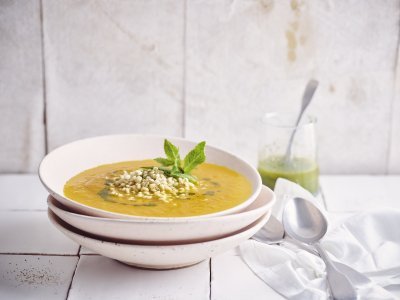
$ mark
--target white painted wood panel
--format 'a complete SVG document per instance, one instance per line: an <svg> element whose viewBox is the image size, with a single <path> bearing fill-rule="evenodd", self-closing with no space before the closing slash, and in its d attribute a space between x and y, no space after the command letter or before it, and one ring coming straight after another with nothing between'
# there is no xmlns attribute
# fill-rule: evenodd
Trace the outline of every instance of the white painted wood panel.
<svg viewBox="0 0 400 300"><path fill-rule="evenodd" d="M283 299L252 273L241 259L236 248L212 259L211 268L211 286L210 282L209 261L187 268L165 271L154 271L132 268L113 260L96 255L82 255L68 299L209 299L211 294L211 299ZM0 298L9 299L64 299L78 259L75 255L78 247L68 250L72 243L48 223L45 212L29 211L22 212L0 211ZM333 229L352 213L341 213L341 211L361 211L385 206L400 209L397 190L400 183L400 176L322 176L321 181L328 206L330 220ZM18 249L15 253L38 252L46 255L14 255L4 254L4 249ZM8 177L10 186L15 186L21 176L13 176L15 183ZM389 289L400 297L399 290L396 286ZM73 256L54 256L45 254L54 253ZM109 286L119 286L115 289L110 289ZM0 210L5 203L0 202Z"/></svg>
<svg viewBox="0 0 400 300"><path fill-rule="evenodd" d="M309 112L319 117L318 130L321 168L323 172L336 173L381 173L386 171L387 151L389 140L390 116L398 31L399 1L386 1L384 5L372 0L364 1L360 12L360 3L355 1L221 1L188 1L187 14L186 126L185 131L187 137L207 140L212 144L218 145L242 156L252 163L256 162L259 121L265 111L295 111L299 108L302 91L308 78L314 77L320 80L320 86Z"/></svg>
<svg viewBox="0 0 400 300"><path fill-rule="evenodd" d="M221 300L264 299L285 299L277 293L254 274L245 263L240 256L236 255L231 251L218 256L212 259L211 268L212 266L211 289L211 299L216 300Z"/></svg>
<svg viewBox="0 0 400 300"><path fill-rule="evenodd" d="M35 174L20 174L16 175L0 175L0 189L1 193L0 202L0 210L47 210L47 199L48 193L42 185L37 175Z"/></svg>
<svg viewBox="0 0 400 300"><path fill-rule="evenodd" d="M393 105L393 109L391 139L389 154L388 167L388 174L400 174L400 95L396 95L396 100ZM400 93L400 88L399 91Z"/></svg>
<svg viewBox="0 0 400 300"><path fill-rule="evenodd" d="M327 210L331 212L359 212L386 208L393 209L400 209L399 192L400 180L400 176L370 176L361 175L357 176L321 176L321 184L325 198Z"/></svg>
<svg viewBox="0 0 400 300"><path fill-rule="evenodd" d="M81 246L79 254L82 255L97 255L97 253L96 253L91 250Z"/></svg>
<svg viewBox="0 0 400 300"><path fill-rule="evenodd" d="M0 235L1 239L0 248L0 253L5 253L16 254L20 253L27 254L50 254L73 255L78 254L79 249L79 245L72 241L55 228L48 219L47 212L33 211L26 211L22 212L12 211L0 211Z"/></svg>
<svg viewBox="0 0 400 300"><path fill-rule="evenodd" d="M48 137L50 149L73 140L90 136L117 133L155 133L180 136L182 131L183 49L183 15L184 1L169 0L165 1L120 1L116 2L100 1L57 1L43 0L44 12L44 38L46 61L46 78L48 113Z"/></svg>
<svg viewBox="0 0 400 300"><path fill-rule="evenodd" d="M391 138L389 151L388 166L387 166L389 174L400 174L400 47L398 51L397 63L395 75L396 76L395 80L394 91L395 94L393 99L392 108L391 125L392 123L391 134Z"/></svg>
<svg viewBox="0 0 400 300"><path fill-rule="evenodd" d="M0 299L7 299L19 300L32 299L66 299L67 294L78 259L78 257L48 256L14 255L0 255Z"/></svg>
<svg viewBox="0 0 400 300"><path fill-rule="evenodd" d="M0 145L0 173L9 172L35 172L39 162L45 151L43 116L43 92L41 46L41 29L39 0L23 0L19 1L0 1L0 131L1 140Z"/></svg>
<svg viewBox="0 0 400 300"><path fill-rule="evenodd" d="M206 261L191 267L173 270L160 271L139 269L128 266L111 259L95 255L83 255L80 259L68 298L69 300L82 299L161 299L169 300L203 299L209 299L209 263Z"/></svg>
<svg viewBox="0 0 400 300"><path fill-rule="evenodd" d="M158 133L206 140L240 155L255 165L256 159L259 121L264 112L277 110L292 111L298 109L303 88L309 76L318 78L321 84L309 111L319 117L318 130L321 170L325 173L400 173L400 112L398 62L396 71L396 51L399 33L400 0L385 0L384 4L373 0L360 2L350 0L330 1L305 0L279 1L268 0L256 1L169 0L165 1L120 1L112 3L105 1L57 1L43 0L45 60L50 149L72 140L95 135L126 132ZM45 151L41 37L40 0L2 1L0 7L0 133L3 141L0 145L0 172L34 172Z"/></svg>

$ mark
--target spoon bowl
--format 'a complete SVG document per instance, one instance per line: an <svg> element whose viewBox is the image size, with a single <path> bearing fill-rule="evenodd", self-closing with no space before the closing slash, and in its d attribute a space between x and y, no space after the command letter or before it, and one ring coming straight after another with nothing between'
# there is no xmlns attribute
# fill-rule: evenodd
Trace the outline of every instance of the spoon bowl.
<svg viewBox="0 0 400 300"><path fill-rule="evenodd" d="M285 207L283 214L283 225L286 232L294 239L300 242L306 243L314 246L319 253L321 258L325 262L327 274L327 278L333 298L334 299L344 299L348 300L353 299L357 299L357 293L354 286L347 276L342 273L333 263L326 252L319 243L319 241L325 234L327 232L328 224L327 220L320 210L310 202L302 198L294 198L289 200Z"/></svg>
<svg viewBox="0 0 400 300"><path fill-rule="evenodd" d="M277 244L281 244L290 243L314 255L320 256L314 247L310 245L289 237L286 234L284 228L282 224L278 219L271 215L268 221L252 238L256 241L271 245ZM357 271L349 266L338 261L332 261L335 268L340 272L347 275L350 281L355 285L361 286L362 285L367 285L371 283L371 280L366 276ZM311 236L321 236L323 231L319 230L320 231L308 227L308 230L301 235L307 235L308 239ZM314 215L322 219L318 221L314 219L314 222L323 222L327 224L327 220L322 213L319 213ZM291 233L293 236L297 236L296 233L292 231Z"/></svg>
<svg viewBox="0 0 400 300"><path fill-rule="evenodd" d="M285 232L283 227L281 223L272 215L271 215L268 221L252 238L257 241L269 244L279 243L283 240Z"/></svg>
<svg viewBox="0 0 400 300"><path fill-rule="evenodd" d="M314 243L320 240L326 233L328 228L328 224L327 220L320 210L310 202L302 198L294 198L293 200L288 202L285 208L283 222L285 230L292 238L308 244Z"/></svg>

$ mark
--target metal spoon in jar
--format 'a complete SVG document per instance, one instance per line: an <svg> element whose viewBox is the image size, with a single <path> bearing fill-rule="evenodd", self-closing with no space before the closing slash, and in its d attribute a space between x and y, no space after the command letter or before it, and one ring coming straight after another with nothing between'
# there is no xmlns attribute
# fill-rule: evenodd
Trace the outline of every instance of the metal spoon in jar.
<svg viewBox="0 0 400 300"><path fill-rule="evenodd" d="M287 164L291 159L291 153L292 145L296 131L297 128L300 122L304 112L310 103L319 84L317 80L311 79L307 84L307 85L304 92L302 100L302 105L295 124L295 129L293 130L289 140L288 147L287 145L285 156L285 163Z"/></svg>
<svg viewBox="0 0 400 300"><path fill-rule="evenodd" d="M298 241L314 246L325 263L327 272L327 279L334 299L357 299L357 293L354 286L348 278L341 272L337 268L333 263L323 248L319 244L320 239L326 234L328 225L325 217L317 207L310 202L302 198L293 198L288 201L283 212L283 225L285 230L289 236Z"/></svg>

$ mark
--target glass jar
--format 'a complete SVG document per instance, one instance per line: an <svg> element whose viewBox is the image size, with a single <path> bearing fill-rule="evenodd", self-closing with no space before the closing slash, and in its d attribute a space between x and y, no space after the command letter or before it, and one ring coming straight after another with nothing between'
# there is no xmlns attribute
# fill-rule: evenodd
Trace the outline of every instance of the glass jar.
<svg viewBox="0 0 400 300"><path fill-rule="evenodd" d="M286 113L267 113L263 119L262 135L260 140L258 162L258 170L262 178L263 184L273 189L278 178L284 178L294 182L300 185L315 195L319 193L319 169L317 161L317 147L315 129L316 120L313 116L304 115L297 128L296 123L297 115ZM289 143L292 138L293 142L289 150Z"/></svg>

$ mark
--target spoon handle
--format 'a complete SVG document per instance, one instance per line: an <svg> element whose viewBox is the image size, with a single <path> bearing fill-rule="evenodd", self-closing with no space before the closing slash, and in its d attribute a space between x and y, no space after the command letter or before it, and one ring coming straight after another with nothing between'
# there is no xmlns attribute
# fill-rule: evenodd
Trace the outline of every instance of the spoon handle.
<svg viewBox="0 0 400 300"><path fill-rule="evenodd" d="M299 113L295 124L295 128L292 132L286 149L285 158L285 162L288 163L291 159L291 150L293 141L296 131L304 112L308 106L319 84L317 80L311 79L307 84L306 88L303 95L301 109Z"/></svg>
<svg viewBox="0 0 400 300"><path fill-rule="evenodd" d="M286 238L282 239L281 243L289 243L294 245L301 249L306 251L314 255L316 255L318 256L319 254L313 247L309 245L298 241L289 237L284 237Z"/></svg>
<svg viewBox="0 0 400 300"><path fill-rule="evenodd" d="M320 254L320 258L321 257L325 263L327 272L327 278L331 291L333 298L343 300L341 299L356 300L357 298L357 293L355 288L347 277L336 268L327 254L325 250L321 247L319 243L315 243L314 245L316 249Z"/></svg>

